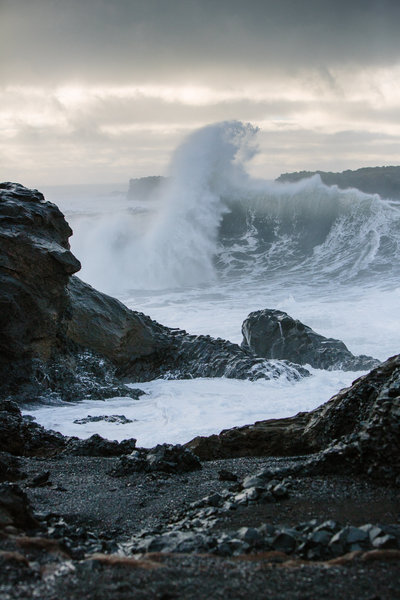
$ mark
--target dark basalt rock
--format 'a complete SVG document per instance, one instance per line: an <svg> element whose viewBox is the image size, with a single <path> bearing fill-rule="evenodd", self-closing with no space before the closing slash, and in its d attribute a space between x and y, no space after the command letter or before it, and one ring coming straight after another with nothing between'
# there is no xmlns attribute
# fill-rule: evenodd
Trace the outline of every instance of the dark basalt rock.
<svg viewBox="0 0 400 600"><path fill-rule="evenodd" d="M230 531L219 535L213 532L209 533L204 529L187 531L177 528L155 535L150 533L131 540L131 553L159 552L164 553L208 553L223 556L238 556L249 553L266 552L277 552L295 556L310 560L327 560L355 551L367 551L377 548L400 549L400 528L393 531L393 527L383 527L383 529L367 524L360 527L348 526L342 527L333 521L320 522L312 521L291 527L276 527L266 523L256 527L243 527L236 531ZM380 529L379 537L372 538L368 532L372 529ZM389 529L393 533L386 533Z"/></svg>
<svg viewBox="0 0 400 600"><path fill-rule="evenodd" d="M299 321L294 319L281 310L266 309L250 313L242 325L243 342L241 347L248 348L258 356L271 359L284 359L299 364L307 364L319 369L352 371L369 370L381 364L378 360L365 355L354 356L342 341L324 337Z"/></svg>
<svg viewBox="0 0 400 600"><path fill-rule="evenodd" d="M19 184L3 183L0 187L0 328L2 332L0 339L0 376L1 388L13 392L18 391L19 384L34 377L35 366L32 359L48 362L61 347L65 329L63 320L68 307L66 288L69 276L80 269L80 262L70 253L68 239L72 232L59 209L54 205L45 201L43 195L36 190L28 190Z"/></svg>
<svg viewBox="0 0 400 600"><path fill-rule="evenodd" d="M146 315L130 310L117 300L99 292L76 277L72 277L68 286L71 310L71 317L68 323L67 332L68 338L80 346L87 348L110 361L116 366L116 375L123 381L146 381L157 378L169 378L173 379L203 377L223 377L252 380L277 378L283 375L294 380L309 375L308 371L302 367L284 362L272 364L260 358L255 358L252 353L231 342L202 335L197 336L188 334L182 330L169 328L159 324Z"/></svg>
<svg viewBox="0 0 400 600"><path fill-rule="evenodd" d="M68 454L80 456L87 456L114 457L132 453L136 446L136 440L133 438L119 442L108 440L97 434L95 434L85 440L74 438L70 438L65 449L64 454Z"/></svg>
<svg viewBox="0 0 400 600"><path fill-rule="evenodd" d="M5 400L0 400L0 451L6 452L15 455L25 456L38 455L50 455L59 452L66 444L67 439L59 433L54 432L46 429L32 421L24 418L17 404L13 402Z"/></svg>
<svg viewBox="0 0 400 600"><path fill-rule="evenodd" d="M152 472L159 471L167 473L182 473L192 471L197 469L201 469L201 464L197 456L187 449L179 445L160 444L149 450L141 448L136 450L127 456L122 456L112 473L116 477L128 475L137 472Z"/></svg>
<svg viewBox="0 0 400 600"><path fill-rule="evenodd" d="M74 420L74 424L85 424L93 422L99 422L103 421L111 423L122 424L128 424L138 420L127 419L124 415L103 415L93 416L89 415L83 418Z"/></svg>
<svg viewBox="0 0 400 600"><path fill-rule="evenodd" d="M370 477L400 483L400 354L386 361L366 375L356 380L350 388L344 389L319 408L309 413L302 413L287 419L261 421L254 424L222 431L219 435L196 438L186 445L202 459L222 458L244 456L288 456L314 454L310 458L299 461L298 466L289 470L286 474L297 472L309 473L352 472L364 474Z"/></svg>
<svg viewBox="0 0 400 600"><path fill-rule="evenodd" d="M26 495L17 484L7 483L2 483L0 486L0 530L5 527L10 526L20 529L30 528L37 528L39 525L32 512L29 500Z"/></svg>
<svg viewBox="0 0 400 600"><path fill-rule="evenodd" d="M79 399L88 399L103 400L115 397L128 397L136 400L145 393L141 389L131 388L123 384L116 374L116 368L107 358L74 344L67 339L66 347L68 354L60 355L54 361L47 365L41 364L37 367L36 373L35 384L28 387L28 396L24 391L23 385L17 397L21 402L27 403L31 401L29 393L34 392L33 400L38 401L58 400L69 401L75 401Z"/></svg>
<svg viewBox="0 0 400 600"><path fill-rule="evenodd" d="M7 482L15 481L19 479L23 478L24 474L20 471L20 467L18 459L14 456L7 452L0 452L0 482Z"/></svg>

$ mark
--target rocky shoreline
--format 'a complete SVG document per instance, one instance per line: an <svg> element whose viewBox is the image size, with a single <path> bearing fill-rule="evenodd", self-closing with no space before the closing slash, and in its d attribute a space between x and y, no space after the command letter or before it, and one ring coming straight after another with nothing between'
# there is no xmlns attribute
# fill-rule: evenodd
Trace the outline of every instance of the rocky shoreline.
<svg viewBox="0 0 400 600"><path fill-rule="evenodd" d="M20 413L20 406L31 402L112 397L116 394L136 398L143 392L126 387L128 380L145 381L157 377L220 376L251 379L284 377L293 380L310 375L304 366L257 355L248 335L246 349L222 340L166 328L88 286L73 275L81 267L68 248L71 231L57 207L46 202L40 193L11 183L0 184L0 327L0 596L6 600L33 597L49 600L57 598L157 599L188 598L313 598L327 594L343 598L399 598L400 580L400 354L380 364L370 357L351 357L338 340L327 340L294 321L294 345L305 343L317 356L337 360L367 360L375 368L316 410L286 419L265 421L233 429L180 446L160 445L152 449L137 448L135 439L113 442L96 435L84 441L48 431ZM262 327L275 348L278 341Z"/></svg>

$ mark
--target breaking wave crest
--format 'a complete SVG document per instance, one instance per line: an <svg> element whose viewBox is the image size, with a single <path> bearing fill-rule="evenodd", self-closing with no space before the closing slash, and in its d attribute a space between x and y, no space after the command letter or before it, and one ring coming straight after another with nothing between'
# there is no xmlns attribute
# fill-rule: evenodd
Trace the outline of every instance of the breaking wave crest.
<svg viewBox="0 0 400 600"><path fill-rule="evenodd" d="M351 189L345 190L324 185L318 176L295 183L281 183L253 179L246 173L246 164L255 154L256 129L251 125L234 121L208 126L190 135L176 151L171 162L170 177L145 203L131 201L114 213L90 218L90 226L76 222L73 247L83 264L83 278L105 291L116 292L119 285L133 289L162 289L206 284L220 278L247 276L264 279L272 276L310 278L315 282L332 280L348 281L366 275L398 275L400 267L400 203Z"/></svg>
<svg viewBox="0 0 400 600"><path fill-rule="evenodd" d="M272 273L283 272L313 277L313 281L335 277L342 281L351 280L364 274L390 273L397 268L400 255L400 203L381 199L378 195L367 195L355 189L341 190L335 186L325 186L318 175L291 185L276 182L264 183L260 182L247 190L242 190L227 204L232 208L221 226L221 248L218 260L225 274L252 270L254 275L265 276Z"/></svg>

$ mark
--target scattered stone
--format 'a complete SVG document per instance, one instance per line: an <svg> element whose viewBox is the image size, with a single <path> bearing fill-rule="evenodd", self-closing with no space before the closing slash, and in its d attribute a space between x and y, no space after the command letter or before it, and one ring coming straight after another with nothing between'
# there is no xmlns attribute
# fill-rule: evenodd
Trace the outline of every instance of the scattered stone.
<svg viewBox="0 0 400 600"><path fill-rule="evenodd" d="M295 550L297 541L298 534L294 530L288 529L282 529L273 540L272 545L275 550L283 552L287 554L291 553Z"/></svg>
<svg viewBox="0 0 400 600"><path fill-rule="evenodd" d="M384 535L377 536L372 540L372 544L374 548L379 549L397 549L398 547L398 543L397 539L393 536L388 534Z"/></svg>
<svg viewBox="0 0 400 600"><path fill-rule="evenodd" d="M127 547L132 554L152 552L191 552L195 553L208 552L222 556L237 556L241 554L273 551L310 560L329 560L335 557L359 555L360 551L367 552L379 547L387 551L400 549L400 530L397 535L385 533L385 540L377 546L373 545L363 527L359 528L348 526L343 528L331 521L323 523L311 522L307 525L303 523L291 528L277 528L269 524L264 524L259 527L243 527L236 531L217 534L212 531L207 532L207 524L189 519L175 523L170 531L159 532L157 536L152 532L145 532L132 538ZM192 531L183 531L183 526L193 526Z"/></svg>
<svg viewBox="0 0 400 600"><path fill-rule="evenodd" d="M32 479L28 484L29 487L42 487L46 486L51 485L51 482L49 481L50 473L51 472L47 471L46 472L39 474Z"/></svg>
<svg viewBox="0 0 400 600"><path fill-rule="evenodd" d="M238 481L238 476L230 471L223 469L218 472L219 478L222 481L231 481L235 482Z"/></svg>

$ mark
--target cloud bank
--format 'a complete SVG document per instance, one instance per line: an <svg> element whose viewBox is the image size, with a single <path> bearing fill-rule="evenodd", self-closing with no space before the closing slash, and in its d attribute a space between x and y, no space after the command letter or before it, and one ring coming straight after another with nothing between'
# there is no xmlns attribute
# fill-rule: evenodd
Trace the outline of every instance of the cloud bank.
<svg viewBox="0 0 400 600"><path fill-rule="evenodd" d="M30 185L73 182L122 181L133 176L164 173L172 149L188 131L211 122L229 119L250 121L261 128L260 141L261 153L251 168L258 175L272 177L285 170L324 168L332 170L369 165L399 163L400 149L400 46L399 38L400 2L388 0L296 0L265 1L133 0L68 0L1 0L0 51L4 58L0 65L1 179L17 179Z"/></svg>

